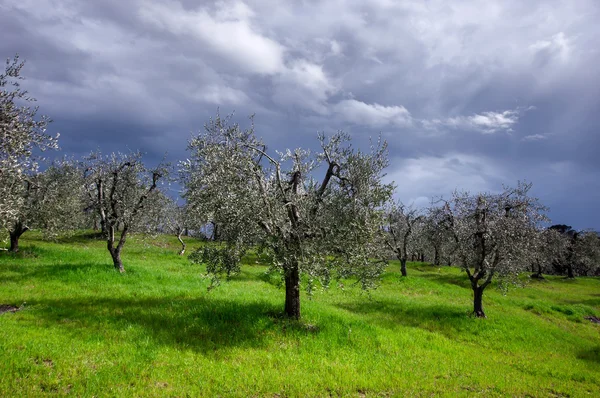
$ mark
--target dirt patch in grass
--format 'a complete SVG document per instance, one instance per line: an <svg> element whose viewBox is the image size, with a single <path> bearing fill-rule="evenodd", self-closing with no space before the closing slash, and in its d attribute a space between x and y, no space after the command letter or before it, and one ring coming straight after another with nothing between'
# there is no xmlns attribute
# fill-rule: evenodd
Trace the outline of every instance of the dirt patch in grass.
<svg viewBox="0 0 600 398"><path fill-rule="evenodd" d="M9 312L16 312L22 309L22 307L17 307L13 305L7 304L0 304L0 314L6 313Z"/></svg>
<svg viewBox="0 0 600 398"><path fill-rule="evenodd" d="M585 319L588 320L593 323L600 324L600 318L593 316L586 316Z"/></svg>

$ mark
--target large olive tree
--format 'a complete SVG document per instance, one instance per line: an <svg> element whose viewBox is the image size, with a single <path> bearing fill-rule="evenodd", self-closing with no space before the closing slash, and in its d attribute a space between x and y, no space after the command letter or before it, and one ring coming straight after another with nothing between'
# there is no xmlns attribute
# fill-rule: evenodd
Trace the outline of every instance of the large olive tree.
<svg viewBox="0 0 600 398"><path fill-rule="evenodd" d="M229 243L228 247L219 253L212 253L211 259L220 267L210 267L215 272L227 272L232 267L238 267L240 249L246 245L256 243L271 257L273 269L280 272L285 284L285 315L295 319L300 319L300 279L302 272L307 275L310 288L312 280L320 280L326 284L335 275L356 277L367 288L383 269L385 254L380 238L380 226L383 220L383 207L390 197L393 186L382 183L383 169L388 163L385 143L379 142L367 153L351 148L347 134L337 133L327 140L324 135L319 135L320 150L316 153L301 149L289 150L282 153L269 151L263 141L256 136L253 127L244 130L227 118L217 117L205 125L205 130L192 139L189 145L190 157L182 166L186 191L185 196L190 206L203 209L220 228L220 237Z"/></svg>
<svg viewBox="0 0 600 398"><path fill-rule="evenodd" d="M50 121L46 116L37 117L38 108L30 105L36 100L20 87L21 73L24 64L17 55L11 60L7 60L4 72L0 73L0 229L12 228L17 221L24 205L27 188L27 181L38 169L37 159L34 154L34 150L58 149L57 141L58 133L54 138L46 133L46 128Z"/></svg>
<svg viewBox="0 0 600 398"><path fill-rule="evenodd" d="M519 183L516 188L505 188L503 192L498 194L487 193L471 194L467 192L455 192L451 200L443 207L456 245L457 261L469 278L474 296L474 314L478 317L485 317L482 304L483 292L495 277L505 278L517 276L521 271L526 271L536 253L535 237L539 233L540 223L546 220L544 213L545 209L537 199L529 195L531 184Z"/></svg>

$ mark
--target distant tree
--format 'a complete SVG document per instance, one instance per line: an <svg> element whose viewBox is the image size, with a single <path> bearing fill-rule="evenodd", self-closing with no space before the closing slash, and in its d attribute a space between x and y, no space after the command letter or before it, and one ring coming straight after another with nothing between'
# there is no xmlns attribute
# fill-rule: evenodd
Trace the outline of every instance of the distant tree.
<svg viewBox="0 0 600 398"><path fill-rule="evenodd" d="M154 169L149 169L143 165L141 152L126 154L112 154L108 156L103 156L98 153L93 153L86 158L84 174L86 190L90 193L89 197L93 198L92 205L99 215L107 241L107 248L112 258L115 269L122 273L126 272L121 257L121 253L129 233L136 230L146 231L155 229L154 223L157 219L158 210L150 204L159 202L151 198L158 193L158 181L167 176L167 169L163 164Z"/></svg>
<svg viewBox="0 0 600 398"><path fill-rule="evenodd" d="M421 218L417 210L413 208L408 208L400 202L390 206L386 213L386 220L384 228L385 232L385 243L398 259L401 265L401 272L402 276L407 276L406 264L408 257L409 250L413 250L411 237L415 225Z"/></svg>
<svg viewBox="0 0 600 398"><path fill-rule="evenodd" d="M178 204L177 201L172 198L162 194L159 195L160 205L160 221L159 223L161 231L176 236L181 245L181 248L177 254L182 255L186 252L186 244L183 237L190 228L199 229L203 224L199 216L195 211L185 204Z"/></svg>
<svg viewBox="0 0 600 398"><path fill-rule="evenodd" d="M17 220L24 204L27 187L27 180L38 170L38 163L33 150L58 149L57 140L58 134L54 137L45 133L49 120L46 116L37 117L38 107L27 106L36 100L25 91L20 88L21 73L24 63L20 61L17 55L11 60L7 60L4 73L0 73L0 229L12 228Z"/></svg>
<svg viewBox="0 0 600 398"><path fill-rule="evenodd" d="M433 253L433 264L439 266L443 260L448 265L452 263L452 258L454 253L455 247L448 217L443 207L436 206L432 204L427 210L420 230L424 241L428 243Z"/></svg>
<svg viewBox="0 0 600 398"><path fill-rule="evenodd" d="M80 170L75 162L68 160L56 160L45 170L29 176L25 182L25 187L23 194L24 201L10 231L10 251L16 252L19 248L19 238L32 227L41 229L45 237L50 238L55 237L59 234L81 228L83 224L83 181Z"/></svg>
<svg viewBox="0 0 600 398"><path fill-rule="evenodd" d="M596 231L588 230L578 232L573 251L573 259L575 270L578 275L587 276L598 275L600 272L600 237Z"/></svg>
<svg viewBox="0 0 600 398"><path fill-rule="evenodd" d="M456 253L461 267L468 275L474 295L474 314L478 317L485 317L482 304L483 291L492 281L494 277L506 278L515 277L520 272L526 270L536 252L532 241L539 229L539 223L546 220L544 213L545 209L536 198L529 196L530 184L519 183L516 188L507 188L500 194L481 193L475 194L455 192L451 201L447 202L444 208L449 220L456 247Z"/></svg>
<svg viewBox="0 0 600 398"><path fill-rule="evenodd" d="M548 245L553 248L553 253L552 264L556 273L565 274L569 278L573 278L577 275L594 275L600 266L600 248L598 242L598 233L594 231L578 231L567 225L563 224L557 224L548 228L548 235L552 238Z"/></svg>
<svg viewBox="0 0 600 398"><path fill-rule="evenodd" d="M390 199L392 187L381 182L383 169L387 164L386 145L378 142L369 153L353 150L348 143L350 137L340 132L328 139L319 135L320 151L317 155L301 149L275 154L270 153L264 143L256 137L253 128L242 130L240 126L218 116L205 126L205 131L192 139L189 146L191 153L190 159L182 165L185 178L186 191L185 196L191 206L203 206L205 211L218 226L221 239L227 242L225 249L212 253L213 272L226 272L239 264L239 249L256 242L272 260L272 269L281 273L285 284L286 295L284 312L289 318L300 319L300 274L307 273L310 288L314 279L326 284L334 274L345 277L356 276L364 287L369 287L382 270L385 263L385 249L380 243L380 227L383 221L383 205ZM321 171L323 176L316 180Z"/></svg>

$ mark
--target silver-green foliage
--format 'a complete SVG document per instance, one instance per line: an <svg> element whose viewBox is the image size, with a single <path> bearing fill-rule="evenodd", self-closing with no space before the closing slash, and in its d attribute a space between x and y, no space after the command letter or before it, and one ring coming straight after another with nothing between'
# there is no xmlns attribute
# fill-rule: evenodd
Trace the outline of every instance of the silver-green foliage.
<svg viewBox="0 0 600 398"><path fill-rule="evenodd" d="M77 230L84 226L84 190L83 177L79 165L73 161L65 159L54 161L47 169L33 176L27 185L26 205L22 214L30 226L40 228L45 235L50 238L54 237L61 233Z"/></svg>
<svg viewBox="0 0 600 398"><path fill-rule="evenodd" d="M309 289L317 279L327 286L332 276L357 277L364 287L371 287L383 268L385 253L379 236L383 217L383 206L390 198L393 186L382 183L383 171L388 162L385 142L377 142L368 153L353 149L346 134L339 132L328 139L321 133L318 137L321 150L316 153L303 149L272 153L255 134L253 127L245 130L229 119L217 116L206 125L204 131L192 139L189 146L191 157L181 164L186 189L185 196L192 209L206 215L219 227L221 239L228 244L222 255L231 257L231 252L239 253L252 244L257 244L271 259L272 269L281 272L287 286L293 273L302 272L308 275ZM219 274L236 270L236 261L219 261L210 269ZM204 258L216 258L214 252Z"/></svg>
<svg viewBox="0 0 600 398"><path fill-rule="evenodd" d="M160 210L159 206L161 202L154 197L158 194L158 182L168 174L167 166L161 165L154 169L147 168L142 161L142 154L137 152L128 154L114 153L108 156L104 156L99 153L92 153L86 158L84 171L85 187L88 195L89 207L98 213L107 242L107 247L113 259L114 265L117 270L124 272L120 254L129 232L139 231L146 232L154 232L159 218Z"/></svg>
<svg viewBox="0 0 600 398"><path fill-rule="evenodd" d="M496 277L509 280L528 268L537 254L538 247L535 243L542 222L546 221L545 208L538 199L529 195L531 184L520 183L514 188L505 188L503 192L498 194L486 193L471 194L467 192L455 192L452 199L443 207L454 239L456 260L468 276L475 295L475 307L474 311L477 316L485 316L481 307L481 296L485 288Z"/></svg>

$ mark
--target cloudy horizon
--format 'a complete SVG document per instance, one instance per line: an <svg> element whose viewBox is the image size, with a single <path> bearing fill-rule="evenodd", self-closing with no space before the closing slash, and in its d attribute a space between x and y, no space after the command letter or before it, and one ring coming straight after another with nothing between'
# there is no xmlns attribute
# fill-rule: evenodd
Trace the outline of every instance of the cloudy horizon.
<svg viewBox="0 0 600 398"><path fill-rule="evenodd" d="M331 133L340 129L350 133L359 147L380 133L389 143L390 165L386 173L397 185L397 197L406 203L426 206L433 197L448 197L454 189L495 192L522 179L533 183L533 193L549 206L552 222L600 230L600 157L596 154L600 148L600 23L600 3L595 0L553 0L524 2L513 0L416 1L265 1L145 1L0 0L0 56L7 58L17 53L28 62L23 71L25 86L36 99L42 113L54 119L50 130L60 132L62 152L82 155L98 147L104 151L140 150L156 161L167 151L171 160L185 159L187 140L219 109L222 116L235 111L236 121L245 126L248 115L255 114L255 130L275 149L315 145L317 131Z"/></svg>

